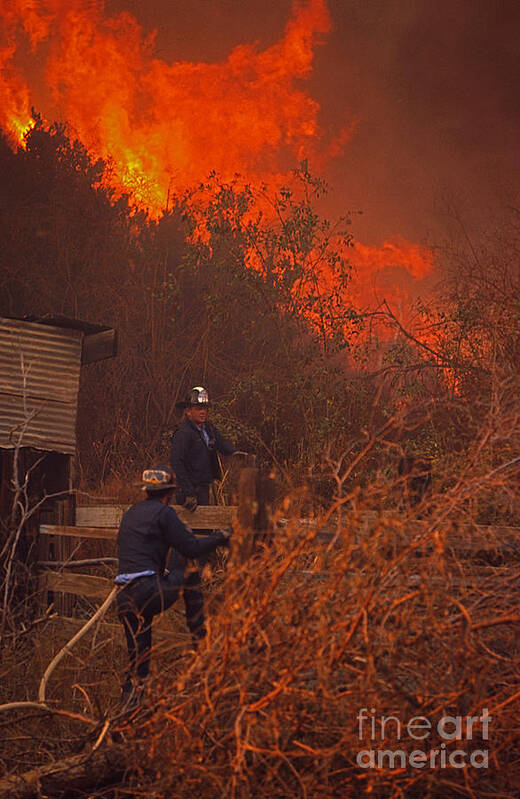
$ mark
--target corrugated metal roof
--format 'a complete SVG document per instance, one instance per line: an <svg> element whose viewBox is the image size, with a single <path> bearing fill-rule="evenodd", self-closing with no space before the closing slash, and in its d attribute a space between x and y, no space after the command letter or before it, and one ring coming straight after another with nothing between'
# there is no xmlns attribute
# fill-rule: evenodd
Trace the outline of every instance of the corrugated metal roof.
<svg viewBox="0 0 520 799"><path fill-rule="evenodd" d="M4 321L18 321L27 322L54 327L80 331L84 334L82 342L82 365L113 357L117 354L117 332L112 328L105 325L95 324L61 315L51 315L47 314L42 316L26 315L19 317L4 317Z"/></svg>
<svg viewBox="0 0 520 799"><path fill-rule="evenodd" d="M75 432L83 332L76 330L56 327L0 317L0 448L14 448L23 429L22 445L69 454L75 453Z"/></svg>
<svg viewBox="0 0 520 799"><path fill-rule="evenodd" d="M29 315L10 317L4 317L9 321L14 320L48 325L58 328L63 328L82 331L86 336L110 330L112 328L103 325L87 322L74 318L68 317L61 315L54 315L46 314L41 316Z"/></svg>

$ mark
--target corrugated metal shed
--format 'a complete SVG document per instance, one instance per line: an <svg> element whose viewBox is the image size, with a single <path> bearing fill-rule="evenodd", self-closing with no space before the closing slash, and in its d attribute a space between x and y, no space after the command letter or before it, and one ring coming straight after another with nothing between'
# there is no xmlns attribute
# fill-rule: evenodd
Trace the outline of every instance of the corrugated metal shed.
<svg viewBox="0 0 520 799"><path fill-rule="evenodd" d="M74 454L76 439L75 431L82 350L83 332L79 330L13 319L0 318L0 448L14 448L17 444L67 454Z"/></svg>

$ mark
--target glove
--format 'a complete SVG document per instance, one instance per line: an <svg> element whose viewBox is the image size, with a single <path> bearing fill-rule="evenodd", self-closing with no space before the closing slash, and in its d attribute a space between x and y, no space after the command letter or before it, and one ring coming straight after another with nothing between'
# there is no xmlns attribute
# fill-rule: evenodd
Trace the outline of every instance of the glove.
<svg viewBox="0 0 520 799"><path fill-rule="evenodd" d="M218 544L221 546L229 546L230 542L231 532L227 531L218 530L214 533L218 540Z"/></svg>
<svg viewBox="0 0 520 799"><path fill-rule="evenodd" d="M186 498L183 505L188 511L193 512L196 510L198 504L197 499L194 495L190 495L186 497Z"/></svg>

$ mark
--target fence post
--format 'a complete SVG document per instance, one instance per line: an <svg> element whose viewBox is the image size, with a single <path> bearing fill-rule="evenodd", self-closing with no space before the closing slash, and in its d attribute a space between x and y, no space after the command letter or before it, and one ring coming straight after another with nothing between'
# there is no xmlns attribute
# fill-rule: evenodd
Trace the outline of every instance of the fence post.
<svg viewBox="0 0 520 799"><path fill-rule="evenodd" d="M55 499L45 514L45 520L57 525L69 525L74 523L75 498L70 494L62 498ZM72 557L74 542L70 539L55 535L51 544L44 541L40 547L39 556L40 560L55 560L63 563ZM73 604L73 597L62 593L55 593L53 597L54 606L59 615L71 616ZM41 604L46 603L45 582L42 583L43 594L40 598Z"/></svg>
<svg viewBox="0 0 520 799"><path fill-rule="evenodd" d="M241 563L247 560L258 547L258 543L268 541L270 534L272 508L275 495L275 486L274 479L270 476L263 474L255 466L247 466L241 470L239 478L238 491L237 523L233 540L233 550L235 559Z"/></svg>

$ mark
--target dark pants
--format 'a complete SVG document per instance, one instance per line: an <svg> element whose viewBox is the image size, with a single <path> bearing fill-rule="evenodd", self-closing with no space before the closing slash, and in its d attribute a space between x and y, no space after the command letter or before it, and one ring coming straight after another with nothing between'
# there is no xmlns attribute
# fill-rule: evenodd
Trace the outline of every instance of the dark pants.
<svg viewBox="0 0 520 799"><path fill-rule="evenodd" d="M194 638L203 638L206 633L204 625L204 609L200 569L208 562L208 556L201 557L190 565L186 558L178 552L172 553L170 569L176 573L182 572L184 576L183 587L183 596L187 625ZM209 505L210 485L200 485L195 487L195 494L198 505ZM184 504L186 494L179 489L176 493L176 502L180 505ZM193 533L207 532L193 529Z"/></svg>
<svg viewBox="0 0 520 799"><path fill-rule="evenodd" d="M200 505L209 505L210 485L208 484L201 485L195 486L195 495L197 499L197 503ZM181 488L176 491L176 504L183 505L187 495Z"/></svg>
<svg viewBox="0 0 520 799"><path fill-rule="evenodd" d="M152 642L152 625L153 617L168 609L176 601L183 583L184 571L170 571L167 579L157 575L138 578L121 587L117 594L117 605L118 617L124 628L130 662L123 689L123 694L129 693L132 688L132 677L139 682L148 676Z"/></svg>

